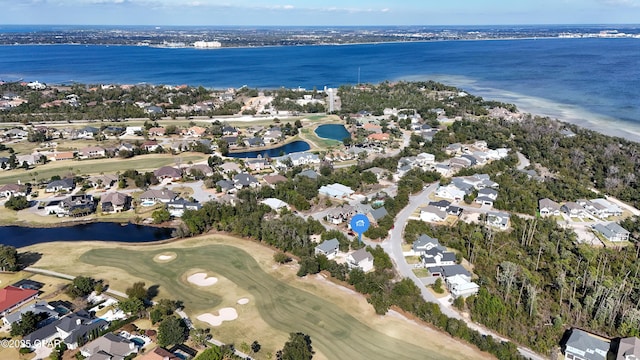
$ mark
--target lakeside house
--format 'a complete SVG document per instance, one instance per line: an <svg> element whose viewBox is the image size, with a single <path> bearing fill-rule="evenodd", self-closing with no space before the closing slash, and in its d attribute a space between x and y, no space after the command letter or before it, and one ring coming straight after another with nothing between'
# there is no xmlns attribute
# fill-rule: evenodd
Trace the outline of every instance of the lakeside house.
<svg viewBox="0 0 640 360"><path fill-rule="evenodd" d="M126 194L118 192L110 192L102 196L101 201L101 207L102 213L108 214L109 213L116 213L126 211L130 209L131 203L131 197Z"/></svg>
<svg viewBox="0 0 640 360"><path fill-rule="evenodd" d="M149 206L159 202L163 203L167 203L173 200L177 197L176 193L170 190L166 189L158 190L151 189L144 192L140 195L140 200L145 206L145 202Z"/></svg>
<svg viewBox="0 0 640 360"><path fill-rule="evenodd" d="M0 290L0 315L5 316L14 310L34 299L38 296L39 292L38 290L26 289L10 285Z"/></svg>

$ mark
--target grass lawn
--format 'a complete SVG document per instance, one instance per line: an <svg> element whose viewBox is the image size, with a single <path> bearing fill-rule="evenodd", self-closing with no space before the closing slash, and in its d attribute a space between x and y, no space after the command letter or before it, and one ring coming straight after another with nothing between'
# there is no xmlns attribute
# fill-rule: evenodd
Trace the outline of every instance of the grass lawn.
<svg viewBox="0 0 640 360"><path fill-rule="evenodd" d="M186 311L192 318L204 312L214 312L223 307L235 307L240 317L212 329L214 336L226 342L236 343L258 341L263 345L262 355L280 349L291 331L301 331L310 334L318 359L356 358L404 358L421 359L492 358L467 344L456 341L445 334L392 315L377 316L364 297L318 276L301 279L296 277L297 265L278 266L272 261L273 251L254 242L223 235L210 235L202 237L159 245L132 245L86 242L39 244L26 249L42 253L43 257L35 266L73 274L85 274L105 278L112 288L123 291L135 281L144 281L148 286L159 285L159 298L172 298L184 301ZM186 281L188 275L201 271L218 278L218 284L206 287L199 287ZM174 260L160 263L153 260L156 255L173 251L177 256ZM246 305L235 304L243 296L251 301ZM197 326L209 326L196 321Z"/></svg>
<svg viewBox="0 0 640 360"><path fill-rule="evenodd" d="M413 265L411 264L416 264L420 263L420 257L418 256L406 256L405 259L407 263L408 264Z"/></svg>
<svg viewBox="0 0 640 360"><path fill-rule="evenodd" d="M29 182L33 180L34 176L40 179L48 179L55 175L64 176L71 172L75 174L91 174L123 172L128 169L134 169L140 171L151 171L166 165L175 165L176 160L180 159L181 163L185 164L191 161L196 162L206 160L209 155L198 153L185 153L175 156L168 154L154 154L142 155L127 159L113 158L76 161L65 161L51 162L47 164L38 166L34 169L28 170L19 169L0 172L0 184L16 183L19 179L23 182Z"/></svg>
<svg viewBox="0 0 640 360"><path fill-rule="evenodd" d="M416 276L420 278L422 277L426 277L430 276L428 269L424 268L414 268L412 270Z"/></svg>

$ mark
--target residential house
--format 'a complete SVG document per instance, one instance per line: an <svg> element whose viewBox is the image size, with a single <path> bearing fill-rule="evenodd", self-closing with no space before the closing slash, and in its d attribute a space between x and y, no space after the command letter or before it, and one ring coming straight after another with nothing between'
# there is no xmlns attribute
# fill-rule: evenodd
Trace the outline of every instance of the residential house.
<svg viewBox="0 0 640 360"><path fill-rule="evenodd" d="M223 174L231 173L232 172L239 173L241 172L241 168L239 164L232 162L226 162L219 166Z"/></svg>
<svg viewBox="0 0 640 360"><path fill-rule="evenodd" d="M101 158L106 156L106 153L104 148L95 146L91 146L81 149L79 152L79 157L82 159Z"/></svg>
<svg viewBox="0 0 640 360"><path fill-rule="evenodd" d="M354 194L354 191L350 187L337 183L332 184L321 186L318 191L319 195L322 195L339 199L347 198Z"/></svg>
<svg viewBox="0 0 640 360"><path fill-rule="evenodd" d="M162 107L156 106L147 106L144 110L146 114L155 115L160 115L164 114L164 109L163 111Z"/></svg>
<svg viewBox="0 0 640 360"><path fill-rule="evenodd" d="M254 188L258 186L259 182L255 177L250 174L246 173L241 173L234 175L232 180L233 180L235 187L239 190L243 188L248 187Z"/></svg>
<svg viewBox="0 0 640 360"><path fill-rule="evenodd" d="M547 198L539 199L539 212L541 217L554 216L560 216L561 213L560 208L561 208L560 204L552 200Z"/></svg>
<svg viewBox="0 0 640 360"><path fill-rule="evenodd" d="M72 138L77 139L93 139L97 134L101 131L97 128L89 126L87 126L80 129L78 130Z"/></svg>
<svg viewBox="0 0 640 360"><path fill-rule="evenodd" d="M39 301L29 305L22 308L17 311L5 315L2 320L5 325L11 326L17 322L21 321L22 315L28 312L32 312L36 315L44 314L45 319L38 323L37 328L42 327L55 320L59 318L60 314L55 310L55 308L45 301Z"/></svg>
<svg viewBox="0 0 640 360"><path fill-rule="evenodd" d="M154 171L154 175L157 179L161 181L166 179L174 181L180 180L182 177L182 169L168 166L164 166L160 168L155 170Z"/></svg>
<svg viewBox="0 0 640 360"><path fill-rule="evenodd" d="M75 182L73 178L65 178L58 180L54 180L48 183L45 192L49 193L53 193L62 191L71 192L75 187Z"/></svg>
<svg viewBox="0 0 640 360"><path fill-rule="evenodd" d="M283 137L282 131L278 130L274 130L272 129L267 131L266 131L263 136L263 140L265 144L276 143L280 141Z"/></svg>
<svg viewBox="0 0 640 360"><path fill-rule="evenodd" d="M368 134L367 138L369 141L376 142L388 142L390 139L390 134L386 133L374 133L369 135Z"/></svg>
<svg viewBox="0 0 640 360"><path fill-rule="evenodd" d="M300 152L298 153L294 153L279 159L278 158L278 163L287 158L291 159L293 166L305 165L318 164L320 163L320 159L318 155L313 153L305 152Z"/></svg>
<svg viewBox="0 0 640 360"><path fill-rule="evenodd" d="M5 316L14 310L37 297L40 291L29 289L25 289L18 287L12 286L8 286L0 290L0 316Z"/></svg>
<svg viewBox="0 0 640 360"><path fill-rule="evenodd" d="M131 203L131 197L126 194L118 192L109 192L102 196L101 201L101 207L102 213L116 213L129 210Z"/></svg>
<svg viewBox="0 0 640 360"><path fill-rule="evenodd" d="M640 339L636 337L629 337L627 338L622 338L617 341L617 348L615 352L616 354L616 360L635 360L640 359Z"/></svg>
<svg viewBox="0 0 640 360"><path fill-rule="evenodd" d="M273 188L274 188L277 183L285 182L289 179L281 175L278 174L274 175L266 175L262 178L267 184Z"/></svg>
<svg viewBox="0 0 640 360"><path fill-rule="evenodd" d="M196 174L201 174L204 176L210 176L214 173L213 169L209 166L205 164L197 164L190 167L189 167L187 171L190 175L194 176Z"/></svg>
<svg viewBox="0 0 640 360"><path fill-rule="evenodd" d="M221 138L221 140L226 142L229 146L236 146L238 143L238 137L236 136L225 136Z"/></svg>
<svg viewBox="0 0 640 360"><path fill-rule="evenodd" d="M362 248L353 252L348 255L346 260L348 265L350 269L356 268L360 268L363 272L367 272L373 270L373 255L366 250L366 248Z"/></svg>
<svg viewBox="0 0 640 360"><path fill-rule="evenodd" d="M503 230L507 229L508 227L510 216L508 213L500 212L488 212L486 215L486 224L493 227Z"/></svg>
<svg viewBox="0 0 640 360"><path fill-rule="evenodd" d="M28 132L24 130L16 128L12 129L11 129L4 132L5 137L7 137L11 139L23 139L27 138L28 134Z"/></svg>
<svg viewBox="0 0 640 360"><path fill-rule="evenodd" d="M575 202L568 202L561 206L561 211L568 215L570 217L577 217L582 218L587 216L587 213L583 206L582 206Z"/></svg>
<svg viewBox="0 0 640 360"><path fill-rule="evenodd" d="M133 144L127 143L123 143L116 149L119 151L127 151L132 152L135 150L135 146Z"/></svg>
<svg viewBox="0 0 640 360"><path fill-rule="evenodd" d="M133 136L138 134L142 134L143 128L140 126L127 126L125 130L125 135L128 135Z"/></svg>
<svg viewBox="0 0 640 360"><path fill-rule="evenodd" d="M440 246L438 239L429 236L425 234L422 234L413 242L411 255L422 256L425 252L434 248Z"/></svg>
<svg viewBox="0 0 640 360"><path fill-rule="evenodd" d="M266 159L258 158L256 159L252 159L245 162L246 166L252 171L259 171L263 170L268 167L269 167L269 163Z"/></svg>
<svg viewBox="0 0 640 360"><path fill-rule="evenodd" d="M478 191L478 195L475 200L476 203L483 205L493 206L495 200L497 199L498 193L496 190L488 188L483 188L479 190Z"/></svg>
<svg viewBox="0 0 640 360"><path fill-rule="evenodd" d="M279 199L275 198L266 198L262 200L261 199L260 203L268 206L276 212L282 209L290 209L289 205L285 202Z"/></svg>
<svg viewBox="0 0 640 360"><path fill-rule="evenodd" d="M380 207L380 208L370 210L367 215L368 220L369 219L371 224L375 224L377 225L379 221L383 218L388 215L387 211L384 207Z"/></svg>
<svg viewBox="0 0 640 360"><path fill-rule="evenodd" d="M156 347L153 351L147 352L140 357L135 358L137 359L142 360L183 360L179 357L165 349L160 347Z"/></svg>
<svg viewBox="0 0 640 360"><path fill-rule="evenodd" d="M196 202L192 202L182 198L178 198L167 203L167 208L170 214L175 217L181 217L184 213L185 210L192 210L196 211L202 209L202 204Z"/></svg>
<svg viewBox="0 0 640 360"><path fill-rule="evenodd" d="M265 146L265 143L263 139L259 137L254 137L245 140L245 144L249 147L260 147Z"/></svg>
<svg viewBox="0 0 640 360"><path fill-rule="evenodd" d="M459 201L463 200L465 195L471 192L460 189L453 184L450 184L445 186L440 185L438 189L436 190L435 195L439 197L447 199L451 199L455 201Z"/></svg>
<svg viewBox="0 0 640 360"><path fill-rule="evenodd" d="M88 179L87 182L89 184L95 188L99 187L110 188L118 181L118 176L111 174L104 174L106 175L93 176Z"/></svg>
<svg viewBox="0 0 640 360"><path fill-rule="evenodd" d="M463 168L467 168L472 166L472 162L470 159L463 157L456 157L449 160L449 165L450 167L459 169Z"/></svg>
<svg viewBox="0 0 640 360"><path fill-rule="evenodd" d="M459 143L449 144L445 149L445 153L448 155L455 155L462 154L463 149L463 145Z"/></svg>
<svg viewBox="0 0 640 360"><path fill-rule="evenodd" d="M182 134L186 136L195 137L199 137L203 136L206 132L207 129L202 127L197 126L193 126L183 131L182 130Z"/></svg>
<svg viewBox="0 0 640 360"><path fill-rule="evenodd" d="M10 198L14 196L27 196L30 192L30 188L23 184L7 184L0 187L0 197L6 198Z"/></svg>
<svg viewBox="0 0 640 360"><path fill-rule="evenodd" d="M445 213L450 206L451 206L451 202L450 202L446 200L438 200L440 201L429 202L428 204L429 206L433 206L437 208L442 211L445 211Z"/></svg>
<svg viewBox="0 0 640 360"><path fill-rule="evenodd" d="M448 289L451 294L454 298L462 297L465 298L469 296L476 295L479 290L479 285L469 280L465 276L459 275L452 275L454 276L447 277L445 281Z"/></svg>
<svg viewBox="0 0 640 360"><path fill-rule="evenodd" d="M83 346L80 351L80 354L88 359L92 359L96 358L108 360L113 360L124 359L132 354L137 353L138 348L134 342L112 333L108 333L100 337Z"/></svg>
<svg viewBox="0 0 640 360"><path fill-rule="evenodd" d="M237 137L239 134L239 132L237 128L232 126L227 125L222 128L222 132L223 136L232 136Z"/></svg>
<svg viewBox="0 0 640 360"><path fill-rule="evenodd" d="M594 204L600 205L603 209L601 217L618 216L622 216L623 210L619 206L612 202L608 200L601 198L591 200L591 203Z"/></svg>
<svg viewBox="0 0 640 360"><path fill-rule="evenodd" d="M385 169L384 169L377 167L373 167L366 170L364 170L374 174L378 180L378 181L384 178L385 174L389 172Z"/></svg>
<svg viewBox="0 0 640 360"><path fill-rule="evenodd" d="M420 256L423 267L429 268L437 266L447 266L456 264L456 257L455 253L449 251L444 247L438 245L422 251L422 255Z"/></svg>
<svg viewBox="0 0 640 360"><path fill-rule="evenodd" d="M149 140L142 143L141 148L149 152L153 152L158 150L160 146L157 141L153 140Z"/></svg>
<svg viewBox="0 0 640 360"><path fill-rule="evenodd" d="M226 180L223 179L216 182L216 186L220 187L220 191L226 193L228 193L236 191L235 185L232 181Z"/></svg>
<svg viewBox="0 0 640 360"><path fill-rule="evenodd" d="M87 312L82 310L63 317L23 337L24 343L31 344L33 348L36 344L49 343L56 338L60 338L70 349L76 349L80 343L85 343L93 339L92 337L96 332L107 328L108 322L103 319L93 317Z"/></svg>
<svg viewBox="0 0 640 360"><path fill-rule="evenodd" d="M32 154L18 155L16 157L17 162L20 166L26 162L30 166L42 163L45 158L42 154L36 152Z"/></svg>
<svg viewBox="0 0 640 360"><path fill-rule="evenodd" d="M75 157L75 152L70 151L68 152L57 152L51 153L47 155L47 159L50 161L54 161L73 160Z"/></svg>
<svg viewBox="0 0 640 360"><path fill-rule="evenodd" d="M628 241L630 233L625 229L615 222L612 222L605 225L599 223L592 226L593 230L597 231L599 233L606 239L613 242L624 241Z"/></svg>
<svg viewBox="0 0 640 360"><path fill-rule="evenodd" d="M69 216L84 216L95 212L96 208L95 200L92 195L84 194L79 195L72 195L61 200L54 200L47 203L44 208L46 213L50 215L56 214L58 217Z"/></svg>
<svg viewBox="0 0 640 360"><path fill-rule="evenodd" d="M335 238L323 241L322 243L315 247L315 255L322 255L326 256L328 260L334 259L337 255L339 251L339 241Z"/></svg>
<svg viewBox="0 0 640 360"><path fill-rule="evenodd" d="M427 206L420 209L420 220L427 222L442 222L446 220L447 215L446 211L440 209L440 208L430 205Z"/></svg>
<svg viewBox="0 0 640 360"><path fill-rule="evenodd" d="M312 180L317 180L320 175L314 170L310 169L307 169L297 174L296 176L303 176L308 178Z"/></svg>
<svg viewBox="0 0 640 360"><path fill-rule="evenodd" d="M607 360L609 351L611 346L611 341L608 339L576 328L572 328L569 336L563 346L564 360Z"/></svg>
<svg viewBox="0 0 640 360"><path fill-rule="evenodd" d="M419 166L423 168L429 168L435 164L435 155L428 153L421 153L416 156L416 158L415 163Z"/></svg>
<svg viewBox="0 0 640 360"><path fill-rule="evenodd" d="M164 136L166 132L166 129L162 127L150 127L147 132L150 137L160 136Z"/></svg>
<svg viewBox="0 0 640 360"><path fill-rule="evenodd" d="M326 216L326 220L334 225L338 225L346 221L354 215L355 215L357 211L353 206L349 205L342 205L335 208L329 210Z"/></svg>
<svg viewBox="0 0 640 360"><path fill-rule="evenodd" d="M159 203L157 202L167 203L173 200L177 197L176 193L170 190L166 189L158 190L150 189L140 194L140 201L143 203L147 202L148 203Z"/></svg>
<svg viewBox="0 0 640 360"><path fill-rule="evenodd" d="M430 272L432 276L439 276L445 279L458 275L462 276L469 281L471 281L471 273L465 269L462 265L457 264L451 265L440 266L429 268L429 272Z"/></svg>

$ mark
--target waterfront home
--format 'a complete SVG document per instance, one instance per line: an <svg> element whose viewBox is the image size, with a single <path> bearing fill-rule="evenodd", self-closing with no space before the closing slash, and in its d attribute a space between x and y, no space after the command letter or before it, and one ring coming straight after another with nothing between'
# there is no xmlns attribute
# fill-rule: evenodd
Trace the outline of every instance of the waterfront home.
<svg viewBox="0 0 640 360"><path fill-rule="evenodd" d="M167 189L163 189L159 190L150 189L140 194L140 200L145 206L145 203L151 205L159 202L163 203L167 203L173 200L177 197L176 193L172 191Z"/></svg>
<svg viewBox="0 0 640 360"><path fill-rule="evenodd" d="M592 226L593 230L597 231L599 233L606 239L609 241L615 242L624 241L628 241L630 233L626 229L622 228L619 224L612 222L605 225L603 224L596 224Z"/></svg>
<svg viewBox="0 0 640 360"><path fill-rule="evenodd" d="M539 212L541 217L554 216L560 216L561 213L560 208L561 208L560 204L552 200L547 198L539 199Z"/></svg>
<svg viewBox="0 0 640 360"><path fill-rule="evenodd" d="M315 247L314 251L315 255L324 255L330 260L334 259L337 255L339 251L339 241L335 238L323 241L322 243Z"/></svg>
<svg viewBox="0 0 640 360"><path fill-rule="evenodd" d="M30 289L25 289L18 287L12 286L8 286L0 290L0 316L5 316L14 310L34 299L39 295L39 291Z"/></svg>
<svg viewBox="0 0 640 360"><path fill-rule="evenodd" d="M73 178L66 178L58 180L54 180L48 183L46 187L45 192L52 193L64 191L68 192L72 191L75 187L75 182Z"/></svg>
<svg viewBox="0 0 640 360"><path fill-rule="evenodd" d="M263 139L259 137L254 137L245 140L245 144L249 147L258 147L265 146L265 143Z"/></svg>
<svg viewBox="0 0 640 360"><path fill-rule="evenodd" d="M14 196L27 196L30 192L30 188L23 184L7 184L0 187L0 197L5 198L10 198Z"/></svg>
<svg viewBox="0 0 640 360"><path fill-rule="evenodd" d="M134 342L112 333L108 333L100 337L83 346L80 351L81 355L88 359L123 359L128 358L133 354L137 353L138 348Z"/></svg>
<svg viewBox="0 0 640 360"><path fill-rule="evenodd" d="M84 194L79 195L72 195L61 200L54 200L47 203L44 208L46 213L50 215L57 215L58 217L69 216L84 216L95 212L96 208L95 200L92 195Z"/></svg>
<svg viewBox="0 0 640 360"><path fill-rule="evenodd" d="M269 167L269 163L266 159L258 158L256 159L251 159L246 161L245 164L251 171L259 171Z"/></svg>
<svg viewBox="0 0 640 360"><path fill-rule="evenodd" d="M351 253L347 257L347 264L350 269L356 268L360 268L363 272L367 272L373 270L374 265L373 264L373 255L366 250L366 248L362 248Z"/></svg>
<svg viewBox="0 0 640 360"><path fill-rule="evenodd" d="M167 208L171 216L177 217L181 217L184 213L185 210L194 210L194 211L202 209L202 204L196 202L192 202L182 198L178 198L167 203Z"/></svg>
<svg viewBox="0 0 640 360"><path fill-rule="evenodd" d="M225 136L221 138L221 140L226 142L229 146L236 146L238 142L238 137L236 136Z"/></svg>
<svg viewBox="0 0 640 360"><path fill-rule="evenodd" d="M102 213L116 213L129 210L131 203L131 197L127 194L116 192L110 192L102 196L101 201L101 207Z"/></svg>
<svg viewBox="0 0 640 360"><path fill-rule="evenodd" d="M318 164L320 163L320 159L318 155L308 152L298 152L300 153L295 153L282 157L277 160L277 167L285 167L283 161L286 161L287 158L291 159L293 166L305 165Z"/></svg>
<svg viewBox="0 0 640 360"><path fill-rule="evenodd" d="M275 143L280 141L283 137L283 133L279 130L275 130L271 129L271 130L266 131L263 136L263 140L265 144Z"/></svg>

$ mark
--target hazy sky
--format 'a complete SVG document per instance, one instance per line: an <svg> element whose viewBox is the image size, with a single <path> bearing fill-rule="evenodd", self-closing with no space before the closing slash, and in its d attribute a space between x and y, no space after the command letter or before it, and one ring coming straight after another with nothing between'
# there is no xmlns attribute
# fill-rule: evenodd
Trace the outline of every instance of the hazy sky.
<svg viewBox="0 0 640 360"><path fill-rule="evenodd" d="M0 0L0 24L74 24L137 25L366 25L459 25L504 24L615 24L640 22L640 0L394 0L272 0L268 1L258 0Z"/></svg>

